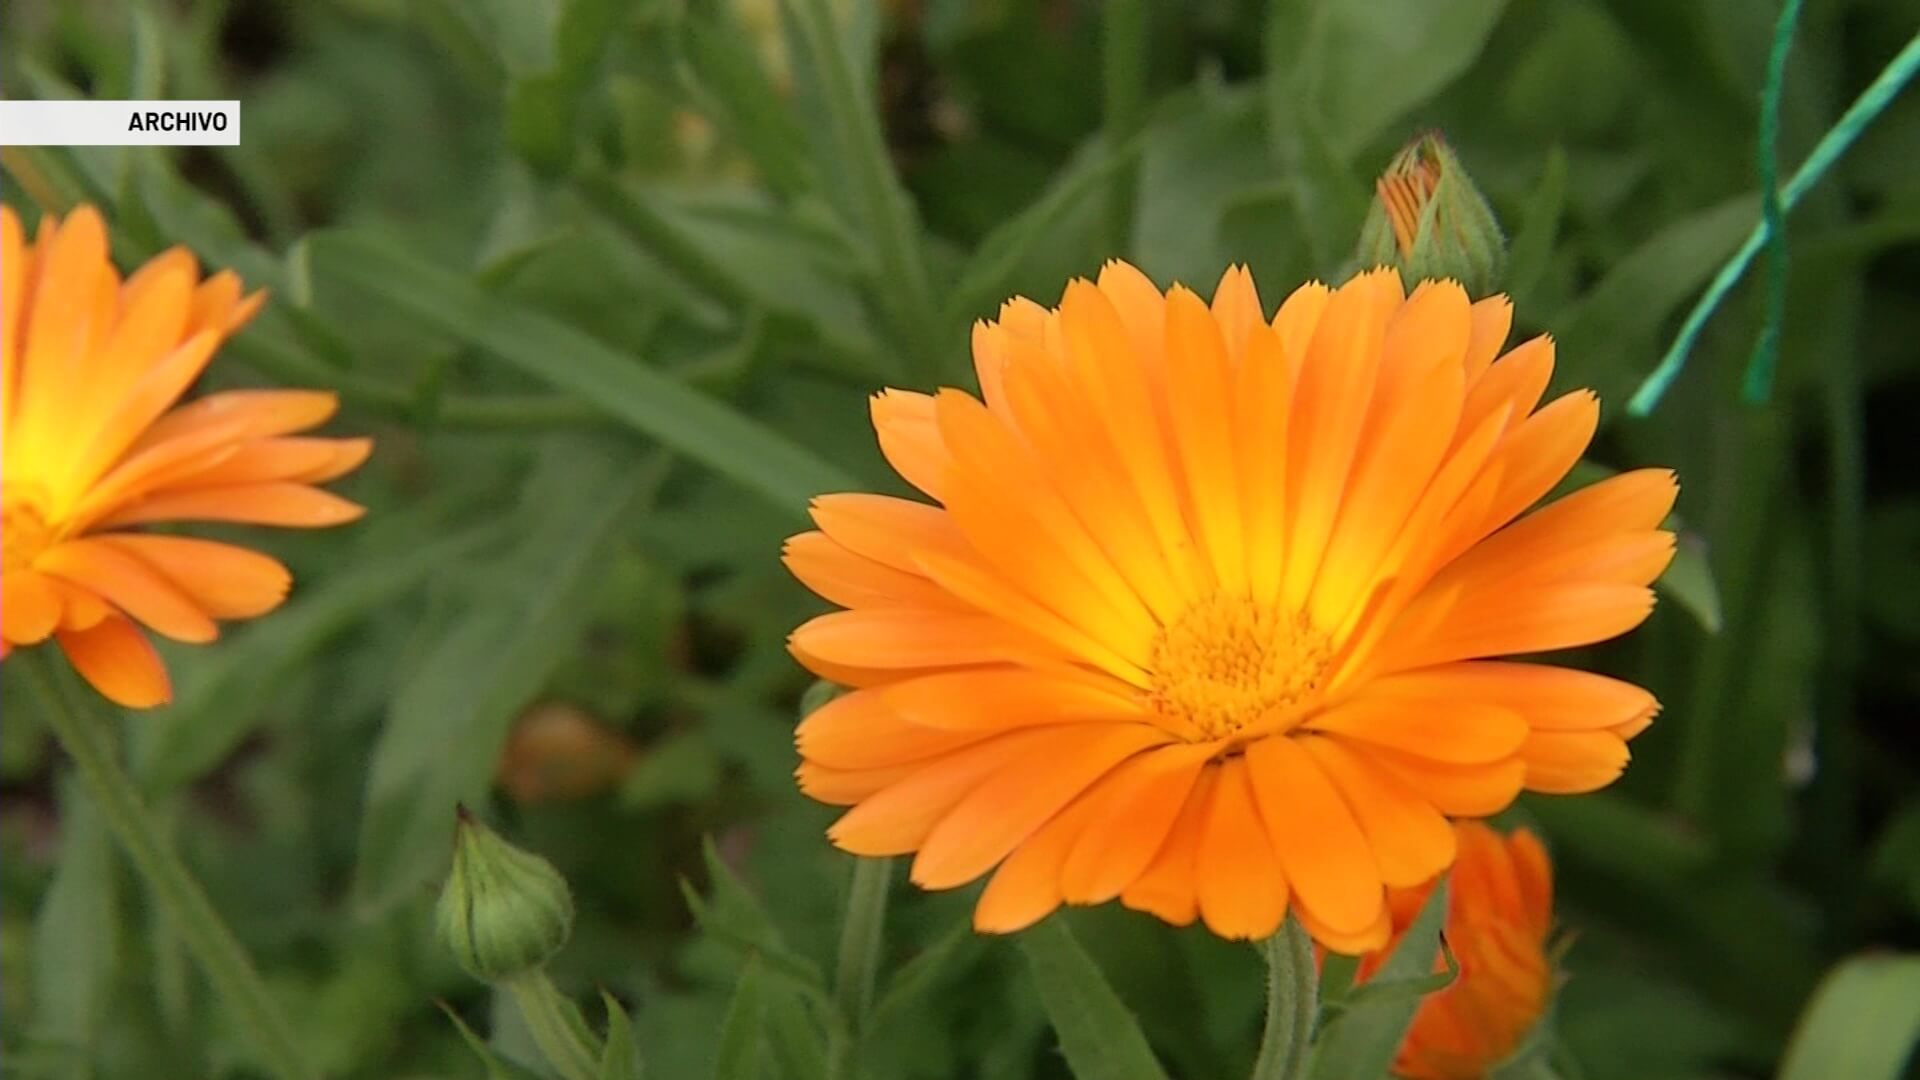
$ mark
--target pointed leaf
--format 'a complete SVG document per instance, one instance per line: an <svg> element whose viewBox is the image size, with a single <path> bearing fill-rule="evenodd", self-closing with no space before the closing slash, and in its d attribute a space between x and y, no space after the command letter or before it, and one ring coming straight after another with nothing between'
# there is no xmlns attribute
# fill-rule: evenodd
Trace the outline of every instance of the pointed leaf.
<svg viewBox="0 0 1920 1080"><path fill-rule="evenodd" d="M719 1035L714 1076L716 1080L756 1080L762 1075L761 1052L766 1009L763 970L758 955L750 955L743 968Z"/></svg>
<svg viewBox="0 0 1920 1080"><path fill-rule="evenodd" d="M602 996L607 1017L607 1032L598 1080L640 1080L643 1074L640 1055L634 1040L631 1020L621 1002L603 989Z"/></svg>
<svg viewBox="0 0 1920 1080"><path fill-rule="evenodd" d="M1135 1018L1058 913L1017 936L1028 961L1041 997L1069 1065L1077 1080L1167 1080Z"/></svg>
<svg viewBox="0 0 1920 1080"><path fill-rule="evenodd" d="M315 276L345 282L598 407L620 421L707 466L798 515L812 494L857 488L850 477L809 450L570 325L485 291L464 277L422 261L385 239L357 233L335 233L310 240Z"/></svg>
<svg viewBox="0 0 1920 1080"><path fill-rule="evenodd" d="M1423 995L1446 984L1435 985L1432 969L1447 911L1448 883L1442 878L1416 918L1372 980L1348 993L1338 1014L1325 1025L1316 1043L1308 1074L1316 1080L1381 1080L1386 1074ZM1365 991L1377 982L1381 987L1370 994Z"/></svg>
<svg viewBox="0 0 1920 1080"><path fill-rule="evenodd" d="M441 1001L436 1003L453 1024L464 1042L481 1061L489 1080L542 1080L538 1073L498 1055L487 1042L474 1032L448 1003Z"/></svg>
<svg viewBox="0 0 1920 1080"><path fill-rule="evenodd" d="M1824 979L1798 1025L1779 1075L1779 1080L1899 1080L1920 1039L1920 954L1860 956L1842 963Z"/></svg>

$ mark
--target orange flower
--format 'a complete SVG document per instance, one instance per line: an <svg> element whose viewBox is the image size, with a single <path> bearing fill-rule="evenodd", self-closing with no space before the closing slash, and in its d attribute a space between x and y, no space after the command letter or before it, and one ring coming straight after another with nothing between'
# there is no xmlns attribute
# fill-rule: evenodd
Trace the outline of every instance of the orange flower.
<svg viewBox="0 0 1920 1080"><path fill-rule="evenodd" d="M1423 999L1398 1053L1393 1071L1407 1080L1478 1080L1514 1053L1545 1010L1554 977L1547 953L1552 904L1552 871L1543 846L1532 833L1522 829L1504 837L1478 821L1457 824L1458 857L1451 875L1445 933L1460 969L1452 984ZM1388 902L1393 914L1394 944L1418 913L1433 885L1393 891ZM1363 959L1359 979L1367 979L1385 958L1385 950ZM1436 952L1435 971L1445 970L1443 960Z"/></svg>
<svg viewBox="0 0 1920 1080"><path fill-rule="evenodd" d="M1109 263L1096 283L1074 281L1056 311L1016 299L973 335L984 404L961 391L880 393L872 405L881 448L898 472L941 506L872 494L823 495L813 506L819 529L790 539L785 561L805 584L847 610L816 617L793 632L792 653L819 676L857 688L813 713L798 729L800 787L818 800L853 807L829 831L838 846L863 856L916 853L911 876L926 889L956 887L996 869L974 916L983 931L1017 930L1065 903L1121 902L1181 925L1199 918L1223 937L1268 936L1291 906L1320 943L1353 954L1380 946L1390 930L1385 889L1424 883L1455 858L1450 816L1487 816L1522 790L1585 792L1613 781L1657 705L1646 690L1594 674L1488 658L1578 646L1621 634L1646 618L1674 540L1658 528L1676 495L1672 473L1656 469L1614 477L1513 522L1569 472L1595 431L1598 400L1578 391L1535 410L1553 367L1553 342L1538 337L1497 358L1511 321L1504 297L1472 304L1458 284L1429 281L1408 297L1392 271L1365 273L1339 289L1300 287L1269 322L1247 272L1228 271L1210 305L1182 286L1163 295L1132 266Z"/></svg>
<svg viewBox="0 0 1920 1080"><path fill-rule="evenodd" d="M272 558L221 542L130 531L136 525L197 519L300 527L338 524L359 517L360 507L309 485L341 476L367 458L370 441L287 437L327 420L338 404L331 393L286 390L222 391L168 411L202 372L219 344L256 313L263 294L243 296L237 276L225 271L201 281L194 256L179 247L156 257L123 283L110 261L104 223L92 207L80 207L60 222L47 215L30 245L13 210L0 206L0 391L4 562L0 572L0 655L54 636L76 669L107 698L134 708L168 701L171 687L162 661L134 621L176 641L207 642L217 637L216 621L255 617L279 605L289 588L289 572Z"/></svg>

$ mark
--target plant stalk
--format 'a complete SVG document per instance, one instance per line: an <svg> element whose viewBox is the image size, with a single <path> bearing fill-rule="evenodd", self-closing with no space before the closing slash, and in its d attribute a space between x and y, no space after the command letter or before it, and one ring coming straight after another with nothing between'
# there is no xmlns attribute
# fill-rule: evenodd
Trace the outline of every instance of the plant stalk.
<svg viewBox="0 0 1920 1080"><path fill-rule="evenodd" d="M142 801L135 783L118 760L114 736L90 705L76 705L53 665L50 651L42 647L14 662L27 669L43 707L45 721L72 760L82 782L123 850L147 883L155 902L202 968L216 992L257 1047L269 1072L286 1080L311 1080L319 1075L308 1066L295 1039L294 1030L231 929L224 922L193 875L156 826L159 819Z"/></svg>

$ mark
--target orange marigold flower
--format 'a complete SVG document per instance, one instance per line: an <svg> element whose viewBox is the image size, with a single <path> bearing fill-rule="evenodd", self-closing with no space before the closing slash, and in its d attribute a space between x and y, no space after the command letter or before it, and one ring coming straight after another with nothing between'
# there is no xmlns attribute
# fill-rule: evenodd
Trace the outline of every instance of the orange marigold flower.
<svg viewBox="0 0 1920 1080"><path fill-rule="evenodd" d="M1546 853L1536 836L1523 829L1504 837L1481 822L1460 822L1456 827L1458 856L1451 874L1445 934L1460 969L1451 985L1423 999L1398 1053L1393 1072L1407 1080L1479 1080L1516 1051L1545 1010L1555 978L1547 951L1552 909L1552 872ZM1424 905L1432 885L1393 890L1389 898L1395 943ZM1384 960L1385 950L1364 958L1358 976L1364 982ZM1443 959L1436 952L1435 971L1445 970Z"/></svg>
<svg viewBox="0 0 1920 1080"><path fill-rule="evenodd" d="M0 207L0 414L0 502L5 559L0 566L0 654L54 637L76 669L105 696L128 707L150 707L170 699L169 679L157 653L135 622L174 640L201 643L217 637L216 621L255 617L279 605L289 588L289 572L276 560L230 544L131 530L140 524L203 520L294 526L329 526L357 518L361 507L311 486L347 473L368 457L370 440L289 437L326 420L338 405L332 393L288 390L227 391L169 410L206 367L218 345L258 311L263 294L245 295L231 271L201 280L194 256L179 247L161 254L123 282L110 260L105 225L96 210L82 206L61 221L47 214L31 244L11 208Z"/></svg>
<svg viewBox="0 0 1920 1080"><path fill-rule="evenodd" d="M1623 633L1646 618L1674 540L1659 528L1677 492L1668 470L1615 476L1515 521L1571 469L1596 430L1597 398L1577 391L1536 410L1554 364L1552 340L1538 337L1497 358L1511 323L1505 297L1473 303L1457 283L1428 281L1407 297L1395 272L1364 273L1337 290L1309 283L1268 319L1248 273L1229 269L1209 304L1179 285L1163 295L1137 269L1111 262L1095 282L1074 281L1055 310L1018 298L973 333L982 394L884 392L872 402L881 449L902 476L941 505L871 494L825 495L813 504L818 529L790 539L785 561L805 584L844 609L797 628L790 649L816 675L856 688L810 715L798 729L800 787L818 800L852 807L829 832L839 847L862 856L916 853L911 877L926 889L955 887L995 870L975 912L981 930L1018 930L1065 903L1121 902L1181 925L1199 918L1221 936L1253 939L1273 933L1291 906L1319 942L1349 954L1378 947L1390 932L1385 890L1424 883L1454 861L1453 817L1487 816L1523 790L1583 792L1614 780L1657 705L1646 690L1594 674L1490 658L1583 645Z"/></svg>

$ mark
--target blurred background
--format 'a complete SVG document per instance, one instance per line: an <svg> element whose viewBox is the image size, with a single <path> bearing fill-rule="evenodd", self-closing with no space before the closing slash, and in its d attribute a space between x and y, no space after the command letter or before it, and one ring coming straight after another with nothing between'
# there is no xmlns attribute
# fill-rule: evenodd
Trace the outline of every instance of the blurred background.
<svg viewBox="0 0 1920 1080"><path fill-rule="evenodd" d="M840 485L894 491L866 423L866 395L884 385L970 387L966 326L1018 292L1052 304L1066 280L1116 255L1207 293L1229 263L1250 264L1271 305L1304 278L1343 276L1379 169L1414 134L1443 130L1507 226L1517 335L1557 336L1556 390L1593 386L1606 410L1589 468L1677 467L1684 550L1649 626L1581 662L1654 687L1666 706L1621 784L1579 800L1530 797L1510 816L1543 829L1558 864L1567 979L1551 1022L1577 1075L1596 1080L1771 1076L1822 972L1863 951L1920 947L1920 455L1909 426L1920 407L1920 97L1897 102L1793 216L1780 378L1764 407L1738 400L1764 290L1743 285L1710 325L1683 376L1650 419L1627 418L1623 404L1703 287L1757 220L1756 128L1775 5L1743 0L1113 0L805 0L787 11L774 0L10 0L0 8L0 84L8 97L239 98L239 148L5 150L0 193L25 214L91 200L107 210L124 263L180 242L274 293L269 311L226 350L207 382L334 387L345 403L332 431L376 436L375 459L342 486L371 513L347 529L255 540L295 568L294 599L211 648L171 650L177 703L124 724L138 777L331 1077L486 1076L439 1002L512 1056L532 1057L514 1014L451 964L428 928L459 799L566 873L580 916L554 977L583 1000L600 986L627 1003L654 1077L703 1077L745 954L768 965L766 1076L810 1077L808 999L831 964L851 867L821 836L833 814L793 790L791 728L807 680L783 650L785 632L820 607L777 562L811 495ZM200 1077L261 1075L8 679L0 683L0 1075L25 1077ZM868 1077L1058 1079L1066 1071L1016 950L965 930L974 889L938 895L895 894ZM1237 1075L1251 1061L1262 997L1256 952L1109 907L1070 917L1177 1077ZM1920 24L1914 0L1814 0L1786 68L1780 148L1786 174Z"/></svg>

